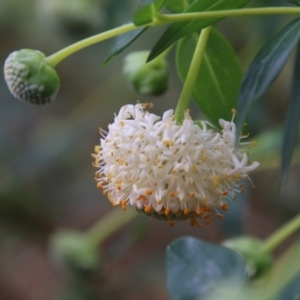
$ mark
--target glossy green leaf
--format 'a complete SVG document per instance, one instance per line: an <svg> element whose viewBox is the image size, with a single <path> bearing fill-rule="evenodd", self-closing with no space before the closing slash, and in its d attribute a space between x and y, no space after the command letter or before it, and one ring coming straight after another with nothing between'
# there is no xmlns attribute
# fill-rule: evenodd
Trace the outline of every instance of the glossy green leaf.
<svg viewBox="0 0 300 300"><path fill-rule="evenodd" d="M247 113L252 104L262 96L271 85L277 77L285 64L289 56L300 36L300 18L298 18L285 27L266 43L256 56L250 65L244 77L241 87L238 100L237 130L237 134L239 134Z"/></svg>
<svg viewBox="0 0 300 300"><path fill-rule="evenodd" d="M166 1L167 0L141 0L138 8L134 14L133 20L134 24L138 26L143 25L149 23L153 20L153 11L159 11L164 5Z"/></svg>
<svg viewBox="0 0 300 300"><path fill-rule="evenodd" d="M184 237L172 242L167 249L166 261L167 283L167 287L172 300L187 300L200 299L199 297L207 294L217 289L219 284L221 284L226 280L230 281L232 285L240 286L245 278L245 263L242 257L236 252L224 247L206 242L190 237Z"/></svg>
<svg viewBox="0 0 300 300"><path fill-rule="evenodd" d="M290 102L288 110L285 130L282 150L280 178L282 183L286 180L287 174L292 158L293 151L296 144L297 137L299 132L298 128L300 117L300 44L299 42L296 56L296 60L294 70L292 89Z"/></svg>
<svg viewBox="0 0 300 300"><path fill-rule="evenodd" d="M168 48L175 42L185 36L200 30L223 19L224 18L205 18L191 21L177 22L169 26L167 30L163 34L153 48L149 56L148 61L150 61L163 52ZM184 12L199 12L232 9L241 7L248 3L251 0L195 0Z"/></svg>
<svg viewBox="0 0 300 300"><path fill-rule="evenodd" d="M200 68L192 95L194 100L211 122L218 126L220 117L229 121L232 117L232 109L236 108L238 92L242 78L242 71L238 60L232 47L223 35L213 28L212 28L206 48L204 57ZM197 41L197 34L185 37L179 41L176 56L178 73L184 82L188 72Z"/></svg>
<svg viewBox="0 0 300 300"><path fill-rule="evenodd" d="M120 53L136 40L148 27L142 27L135 30L125 33L121 35L116 38L114 43L107 58L105 59L104 63L108 62L112 57Z"/></svg>
<svg viewBox="0 0 300 300"><path fill-rule="evenodd" d="M187 9L194 0L184 0L186 1L180 0L169 0L168 2L167 0L166 6L169 10L175 13L179 13L182 12Z"/></svg>

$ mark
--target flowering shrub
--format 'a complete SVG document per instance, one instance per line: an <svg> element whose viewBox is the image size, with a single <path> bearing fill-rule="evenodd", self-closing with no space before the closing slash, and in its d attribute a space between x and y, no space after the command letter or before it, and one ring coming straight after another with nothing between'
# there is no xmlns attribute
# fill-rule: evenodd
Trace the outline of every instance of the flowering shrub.
<svg viewBox="0 0 300 300"><path fill-rule="evenodd" d="M300 19L296 18L280 30L263 46L253 59L244 75L234 49L224 35L212 26L227 17L277 14L300 15L299 1L287 1L297 6L259 7L245 8L250 0L202 0L188 1L142 0L138 6L131 20L123 25L80 41L48 56L36 50L24 49L10 53L4 65L4 76L9 89L14 96L20 100L32 104L43 104L52 102L57 94L60 81L55 69L56 65L77 51L110 38L117 37L106 62L120 53L135 41L140 35L154 27L169 25L150 51L144 51L126 57L123 71L126 78L140 94L157 95L167 91L169 70L165 59L172 47L176 45L176 67L183 84L175 109L166 110L161 117L151 112L152 103L135 102L122 106L107 130L100 128L101 139L93 154L97 187L101 189L114 206L120 206L125 210L128 205L148 216L167 221L171 226L178 220L188 220L191 225L209 225L213 216L223 218L223 212L235 205L236 195L244 191L244 182L249 181L253 184L248 173L258 169L260 162L252 161L248 151L256 142L240 140L249 137L244 132L244 121L253 104L260 99L277 77L300 38ZM272 259L272 252L286 239L300 227L300 214L263 241L251 236L235 237L218 245L188 237L180 238L169 245L166 258L167 288L172 300L197 299L289 299L299 296L299 242L295 243L284 258ZM56 263L82 280L86 274L91 275L102 264L97 247L112 233L137 216L134 210L125 213L120 210L111 213L84 233L68 230L56 233L50 240L51 253ZM291 161L297 135L300 115L299 95L300 51L298 47L297 52L283 144L280 174L280 184L284 184ZM207 120L192 119L190 112L190 99L205 115ZM91 2L88 8L88 16L94 11ZM278 281L277 273L284 274Z"/></svg>

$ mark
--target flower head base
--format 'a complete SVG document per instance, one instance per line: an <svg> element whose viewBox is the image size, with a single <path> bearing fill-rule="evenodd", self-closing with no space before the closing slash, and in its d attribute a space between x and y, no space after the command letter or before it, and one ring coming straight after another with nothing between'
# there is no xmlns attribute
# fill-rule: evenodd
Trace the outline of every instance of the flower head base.
<svg viewBox="0 0 300 300"><path fill-rule="evenodd" d="M60 83L59 77L56 72L51 66L47 64L45 55L40 51L28 49L24 49L14 52L9 55L5 62L4 71L5 80L11 93L19 100L38 105L53 101L55 99Z"/></svg>
<svg viewBox="0 0 300 300"><path fill-rule="evenodd" d="M114 206L120 205L124 208L129 204L137 210L155 218L167 220L172 224L173 220L182 220L191 219L191 224L201 225L197 220L203 218L209 225L212 210L216 211L218 217L223 217L218 212L218 208L225 211L229 208L224 198L235 199L235 193L241 191L242 187L239 181L244 178L248 178L247 173L259 166L259 162L249 163L247 154L241 150L235 150L235 123L220 120L220 124L223 129L221 133L208 128L207 122L201 122L201 127L193 123L187 111L182 125L177 125L172 110L166 111L162 118L145 110L152 106L148 104L124 105L115 119L115 123L109 125L108 133L101 129L102 138L99 146L96 146L95 165L99 169L96 173L97 186L102 189Z"/></svg>

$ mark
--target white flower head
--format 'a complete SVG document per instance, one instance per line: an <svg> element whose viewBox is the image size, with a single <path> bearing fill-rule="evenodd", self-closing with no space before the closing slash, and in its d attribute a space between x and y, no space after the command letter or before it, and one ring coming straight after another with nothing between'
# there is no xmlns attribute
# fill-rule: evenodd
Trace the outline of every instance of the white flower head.
<svg viewBox="0 0 300 300"><path fill-rule="evenodd" d="M215 210L218 217L223 217L218 212L218 208L225 211L229 208L226 199L235 199L235 193L242 191L241 179L250 177L246 174L259 166L258 162L249 163L247 152L235 149L235 124L221 119L220 124L222 128L221 132L211 129L207 122L202 121L200 126L195 124L187 111L182 125L177 125L173 115L173 111L169 110L164 113L162 119L158 116L147 111L153 104L139 104L133 105L126 105L122 107L113 124L109 125L108 132L100 129L101 136L100 147L96 145L95 166L99 169L96 173L97 186L102 189L114 206L122 206L124 210L128 204L138 211L159 219L166 220L172 225L173 220L190 220L192 225L196 224L200 226L199 219L203 219L209 225L212 210Z"/></svg>

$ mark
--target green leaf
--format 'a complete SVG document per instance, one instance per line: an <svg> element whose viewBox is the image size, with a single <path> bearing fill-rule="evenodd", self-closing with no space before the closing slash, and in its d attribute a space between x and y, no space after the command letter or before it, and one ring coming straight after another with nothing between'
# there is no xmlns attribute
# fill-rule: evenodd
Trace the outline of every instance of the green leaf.
<svg viewBox="0 0 300 300"><path fill-rule="evenodd" d="M121 35L116 38L114 43L107 58L105 59L104 63L108 62L113 56L115 56L120 53L136 40L148 27L143 27L139 28L130 32L125 33Z"/></svg>
<svg viewBox="0 0 300 300"><path fill-rule="evenodd" d="M168 48L175 42L187 35L200 30L223 19L224 18L206 18L204 19L199 19L191 21L177 22L172 24L168 28L163 34L153 48L148 59L150 61L163 52ZM232 9L241 7L248 3L251 0L195 0L184 12L199 12L221 10Z"/></svg>
<svg viewBox="0 0 300 300"><path fill-rule="evenodd" d="M164 5L166 1L167 0L141 0L141 1L138 8L134 14L133 20L134 24L138 26L143 25L149 23L153 20L153 12L156 12L160 10Z"/></svg>
<svg viewBox="0 0 300 300"><path fill-rule="evenodd" d="M256 56L250 65L244 77L241 87L238 100L237 130L237 134L240 134L241 129L247 113L252 104L262 96L271 85L277 77L285 64L291 52L300 36L300 18L298 18L285 27L266 43Z"/></svg>
<svg viewBox="0 0 300 300"><path fill-rule="evenodd" d="M287 174L292 158L293 151L296 143L297 136L299 132L298 127L300 116L300 55L300 44L299 42L296 56L296 60L294 70L292 89L290 102L287 114L287 118L285 130L282 150L280 180L282 184L286 180Z"/></svg>
<svg viewBox="0 0 300 300"><path fill-rule="evenodd" d="M166 6L169 10L175 13L179 13L182 12L188 8L189 6L194 0L185 0L187 1L179 0L169 0L168 2L167 0Z"/></svg>
<svg viewBox="0 0 300 300"><path fill-rule="evenodd" d="M193 99L204 113L214 124L218 126L220 117L229 121L232 117L232 109L236 108L238 92L242 78L242 71L238 60L232 47L223 35L213 28L208 41L203 59L192 95ZM180 40L178 44L176 56L177 56L177 71L184 82L188 72L197 41L197 35L190 35Z"/></svg>
<svg viewBox="0 0 300 300"><path fill-rule="evenodd" d="M134 16L134 21L136 25L142 25L148 23L152 21L152 5L154 5L154 10L159 11L164 5L167 0L142 0L139 5L137 10ZM112 57L120 53L124 50L136 40L148 27L142 27L135 30L125 33L121 35L116 38L114 44L111 49L109 54L104 63L109 61ZM151 13L151 18L149 17L149 13ZM127 23L131 23L130 19Z"/></svg>
<svg viewBox="0 0 300 300"><path fill-rule="evenodd" d="M184 237L172 242L167 249L166 261L167 283L168 290L173 300L185 300L200 299L199 297L218 289L217 285L221 284L226 280L237 286L241 285L245 279L245 263L242 257L236 252L224 247L206 242L190 237Z"/></svg>

